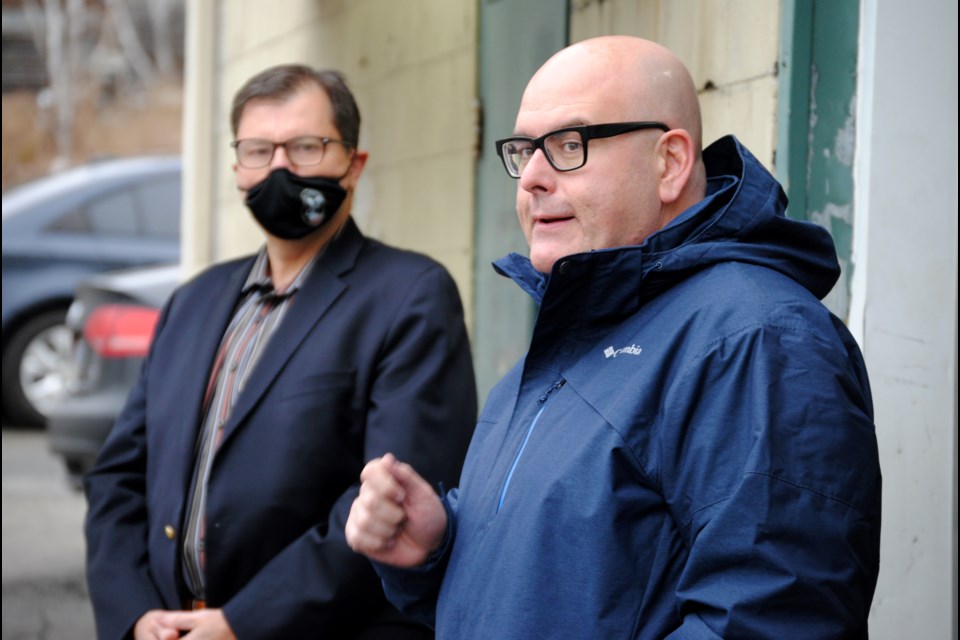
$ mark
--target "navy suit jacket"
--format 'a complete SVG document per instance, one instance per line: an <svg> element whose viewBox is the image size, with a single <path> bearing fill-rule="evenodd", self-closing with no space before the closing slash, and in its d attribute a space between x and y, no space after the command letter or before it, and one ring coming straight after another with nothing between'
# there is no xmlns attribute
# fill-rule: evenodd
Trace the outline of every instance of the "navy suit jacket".
<svg viewBox="0 0 960 640"><path fill-rule="evenodd" d="M349 637L368 627L387 629L406 620L384 600L380 583L368 561L348 548L343 530L364 463L389 451L412 464L430 482L456 484L476 418L476 390L462 308L455 284L442 266L425 256L395 249L363 237L350 219L311 271L235 403L210 473L206 519L207 606L221 607L238 638ZM89 509L86 523L88 580L100 638L128 637L136 620L149 609L180 609L186 593L182 583L181 534L202 414L201 403L216 352L254 259L250 257L214 266L177 290L161 312L151 351L94 468L85 481Z"/></svg>

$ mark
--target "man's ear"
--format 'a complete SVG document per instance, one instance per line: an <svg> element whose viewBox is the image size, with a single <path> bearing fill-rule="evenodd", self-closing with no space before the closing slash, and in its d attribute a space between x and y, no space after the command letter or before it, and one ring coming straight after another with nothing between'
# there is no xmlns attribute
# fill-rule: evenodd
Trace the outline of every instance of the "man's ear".
<svg viewBox="0 0 960 640"><path fill-rule="evenodd" d="M682 129L674 129L662 135L658 145L658 151L660 159L660 168L659 195L661 202L667 205L673 204L683 195L691 177L695 163L695 146L689 133Z"/></svg>
<svg viewBox="0 0 960 640"><path fill-rule="evenodd" d="M349 168L345 186L350 187L355 186L359 178L362 173L368 158L368 152L364 151L356 150L352 155L350 167Z"/></svg>

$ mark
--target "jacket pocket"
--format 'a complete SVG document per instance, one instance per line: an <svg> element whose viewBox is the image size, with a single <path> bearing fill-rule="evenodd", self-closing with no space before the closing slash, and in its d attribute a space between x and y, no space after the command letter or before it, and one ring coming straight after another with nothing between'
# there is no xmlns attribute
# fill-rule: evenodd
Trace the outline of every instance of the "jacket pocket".
<svg viewBox="0 0 960 640"><path fill-rule="evenodd" d="M328 393L353 388L356 380L356 369L331 371L308 375L298 378L281 390L280 397L284 399L305 395L321 393Z"/></svg>

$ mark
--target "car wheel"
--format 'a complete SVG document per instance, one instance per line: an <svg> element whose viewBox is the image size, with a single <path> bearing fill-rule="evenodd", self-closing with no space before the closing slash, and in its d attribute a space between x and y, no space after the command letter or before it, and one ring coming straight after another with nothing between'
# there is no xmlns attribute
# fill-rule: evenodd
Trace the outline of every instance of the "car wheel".
<svg viewBox="0 0 960 640"><path fill-rule="evenodd" d="M2 398L6 417L14 426L43 426L48 409L63 396L66 390L68 368L72 359L73 332L64 324L66 309L55 309L35 316L22 325L6 345L2 357Z"/></svg>

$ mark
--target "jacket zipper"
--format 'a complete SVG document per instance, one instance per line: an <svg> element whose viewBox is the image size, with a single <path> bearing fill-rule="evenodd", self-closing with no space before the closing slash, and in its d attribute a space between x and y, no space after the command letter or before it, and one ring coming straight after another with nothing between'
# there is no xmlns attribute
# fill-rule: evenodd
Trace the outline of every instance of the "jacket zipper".
<svg viewBox="0 0 960 640"><path fill-rule="evenodd" d="M497 506L497 512L498 514L502 506L513 475L522 454L536 425L544 410L546 402L553 393L561 388L566 383L565 379L561 378L548 389L537 401L540 407L529 426L527 432L512 464L506 478Z"/></svg>

